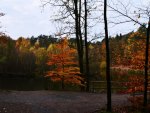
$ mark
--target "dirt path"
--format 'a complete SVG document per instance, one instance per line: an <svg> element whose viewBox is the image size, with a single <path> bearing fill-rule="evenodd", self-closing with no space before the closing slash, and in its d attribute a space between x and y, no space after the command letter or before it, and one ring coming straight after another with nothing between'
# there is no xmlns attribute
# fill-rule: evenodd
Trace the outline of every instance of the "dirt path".
<svg viewBox="0 0 150 113"><path fill-rule="evenodd" d="M92 113L96 110L106 106L106 94L92 93L72 92L67 92L47 91L11 91L7 92L5 91L1 91L0 94L0 113L6 113L4 112L11 113ZM127 99L128 95L123 95L113 94L112 97L112 104L115 105L121 105L128 104L127 101Z"/></svg>

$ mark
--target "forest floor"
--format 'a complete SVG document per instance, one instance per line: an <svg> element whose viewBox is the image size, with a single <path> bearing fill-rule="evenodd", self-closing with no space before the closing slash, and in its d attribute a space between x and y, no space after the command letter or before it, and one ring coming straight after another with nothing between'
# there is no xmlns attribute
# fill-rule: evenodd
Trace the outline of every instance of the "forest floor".
<svg viewBox="0 0 150 113"><path fill-rule="evenodd" d="M95 111L100 109L106 107L106 94L102 93L91 93L79 92L59 91L0 91L0 113L95 113ZM112 97L112 105L117 106L121 106L128 105L128 103L127 99L129 96L130 95L125 95L113 94Z"/></svg>

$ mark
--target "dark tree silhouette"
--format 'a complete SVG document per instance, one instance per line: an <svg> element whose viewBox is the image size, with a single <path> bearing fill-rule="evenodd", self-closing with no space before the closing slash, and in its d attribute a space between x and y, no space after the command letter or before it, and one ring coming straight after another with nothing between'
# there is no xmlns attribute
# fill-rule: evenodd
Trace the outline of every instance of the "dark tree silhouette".
<svg viewBox="0 0 150 113"><path fill-rule="evenodd" d="M104 17L105 31L105 38L106 52L106 73L107 87L107 111L110 112L111 112L111 85L110 70L110 62L109 47L109 43L108 34L108 30L107 15L107 0L105 0L104 3Z"/></svg>
<svg viewBox="0 0 150 113"><path fill-rule="evenodd" d="M146 44L145 57L145 75L144 88L144 107L148 106L147 105L147 94L148 80L148 67L149 63L148 65L149 58L148 60L149 52L149 40L150 26L150 16L149 19L147 31Z"/></svg>
<svg viewBox="0 0 150 113"><path fill-rule="evenodd" d="M84 17L85 22L84 26L85 34L85 51L86 53L85 52L86 62L86 83L87 81L86 87L86 91L89 91L89 57L88 48L87 35L87 0L84 1L85 15L85 19Z"/></svg>

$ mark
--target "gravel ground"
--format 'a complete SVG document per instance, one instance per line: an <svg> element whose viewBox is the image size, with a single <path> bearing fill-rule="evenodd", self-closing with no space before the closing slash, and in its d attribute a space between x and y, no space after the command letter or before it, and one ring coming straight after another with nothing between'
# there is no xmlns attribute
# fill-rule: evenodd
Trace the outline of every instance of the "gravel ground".
<svg viewBox="0 0 150 113"><path fill-rule="evenodd" d="M95 93L75 92L71 92L47 91L0 91L0 113L94 113L94 111L95 111L106 106L106 94ZM124 95L114 94L112 96L112 104L115 105L126 105L128 104L127 99L128 95Z"/></svg>

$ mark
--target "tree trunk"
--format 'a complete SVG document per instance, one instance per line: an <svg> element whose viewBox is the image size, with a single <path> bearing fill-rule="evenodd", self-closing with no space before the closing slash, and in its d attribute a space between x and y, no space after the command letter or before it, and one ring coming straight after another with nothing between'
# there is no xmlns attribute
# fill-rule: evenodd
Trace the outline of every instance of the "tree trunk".
<svg viewBox="0 0 150 113"><path fill-rule="evenodd" d="M111 85L110 70L110 61L109 50L109 46L108 31L107 16L107 0L105 0L104 3L104 17L105 31L105 37L106 51L106 73L107 87L107 111L110 112L111 112Z"/></svg>
<svg viewBox="0 0 150 113"><path fill-rule="evenodd" d="M74 9L75 17L75 23L76 37L77 46L78 56L79 62L80 72L83 76L83 45L81 39L82 41L82 37L80 36L80 32L81 28L79 27L81 27L79 23L80 23L79 20L80 20L79 17L80 19L80 14L78 14L78 0L74 0L75 10ZM81 90L84 90L83 86L82 88L81 86ZM83 83L83 81L80 82ZM79 2L81 2L80 0ZM79 9L80 11L80 8Z"/></svg>
<svg viewBox="0 0 150 113"><path fill-rule="evenodd" d="M86 59L86 83L87 81L86 88L87 93L89 90L89 71L90 73L89 68L89 61L88 48L87 35L87 0L84 1L85 11L85 23L84 27L85 33L85 45Z"/></svg>
<svg viewBox="0 0 150 113"><path fill-rule="evenodd" d="M78 19L78 6L77 2L78 4L77 0L74 0L75 10L74 9L75 17L75 24L76 36L77 48L79 60L80 71L81 70L81 66L80 53L81 52L80 49L80 45L79 36L79 32Z"/></svg>
<svg viewBox="0 0 150 113"><path fill-rule="evenodd" d="M144 104L143 102L144 106L145 108L147 105L147 94L148 80L148 66L149 58L148 60L149 52L149 39L150 25L150 17L149 19L147 31L146 45L145 56L145 74L144 87Z"/></svg>
<svg viewBox="0 0 150 113"><path fill-rule="evenodd" d="M80 42L79 41L80 45L79 43L80 47L80 59L81 61L80 66L81 64L80 68L80 72L83 73L84 72L83 67L83 42L82 37L81 24L81 7L82 3L81 5L81 0L79 0L79 14L78 18L79 22L78 20L79 25L78 23L79 27L78 25L79 31L79 35L78 33Z"/></svg>

